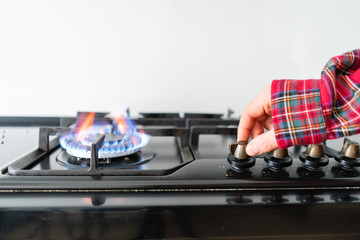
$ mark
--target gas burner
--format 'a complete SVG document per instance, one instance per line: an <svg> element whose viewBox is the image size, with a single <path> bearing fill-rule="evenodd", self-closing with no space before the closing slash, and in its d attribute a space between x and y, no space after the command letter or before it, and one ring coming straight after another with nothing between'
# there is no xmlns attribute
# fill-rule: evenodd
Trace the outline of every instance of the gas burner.
<svg viewBox="0 0 360 240"><path fill-rule="evenodd" d="M103 134L105 135L105 139L98 153L98 157L102 159L115 158L121 157L133 154L137 152L149 143L150 136L137 130L134 122L128 118L121 117L115 118L96 118L95 113L86 113L86 116L79 116L73 130L63 135L59 138L60 144L66 151L69 154L75 157L83 159L89 159L91 156L91 144L93 143Z"/></svg>
<svg viewBox="0 0 360 240"><path fill-rule="evenodd" d="M118 169L123 168L129 168L143 164L148 162L154 158L156 154L148 150L143 151L139 151L129 155L113 158L98 159L99 167L102 168L114 168ZM69 169L74 168L89 168L90 164L90 159L84 158L78 158L71 155L66 152L62 152L56 157L56 161L61 165Z"/></svg>
<svg viewBox="0 0 360 240"><path fill-rule="evenodd" d="M113 158L130 155L138 151L147 144L149 140L149 136L143 133L137 132L129 136L116 136L112 136L112 134L105 134L105 139L102 147L99 151L99 158ZM87 135L84 139L80 140L77 139L78 133L69 133L60 137L60 143L63 148L71 155L80 158L90 158L91 154L91 145L101 134L91 134ZM113 140L117 137L117 140Z"/></svg>

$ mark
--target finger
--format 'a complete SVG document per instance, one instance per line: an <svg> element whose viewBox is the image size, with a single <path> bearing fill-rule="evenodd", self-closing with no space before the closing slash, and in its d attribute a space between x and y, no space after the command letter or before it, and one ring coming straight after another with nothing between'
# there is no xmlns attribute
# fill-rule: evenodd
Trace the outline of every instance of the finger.
<svg viewBox="0 0 360 240"><path fill-rule="evenodd" d="M259 95L247 106L246 107L242 113L241 116L238 128L238 141L247 141L251 133L253 127L255 123L256 119L265 120L267 115L271 113L271 111L269 107L270 105L271 95L270 97L271 93L270 87L268 87Z"/></svg>
<svg viewBox="0 0 360 240"><path fill-rule="evenodd" d="M259 121L255 121L253 128L251 132L251 138L253 139L260 135L264 133L264 129L262 123Z"/></svg>
<svg viewBox="0 0 360 240"><path fill-rule="evenodd" d="M271 116L270 116L262 123L264 128L267 130L269 130L273 128L273 124Z"/></svg>
<svg viewBox="0 0 360 240"><path fill-rule="evenodd" d="M278 148L274 132L274 129L271 129L271 130L265 133L260 135L252 140L247 146L246 151L248 155L253 156L268 152L277 148Z"/></svg>
<svg viewBox="0 0 360 240"><path fill-rule="evenodd" d="M242 112L237 132L237 140L240 141L246 141L248 140L255 122L255 119L248 114L246 109Z"/></svg>

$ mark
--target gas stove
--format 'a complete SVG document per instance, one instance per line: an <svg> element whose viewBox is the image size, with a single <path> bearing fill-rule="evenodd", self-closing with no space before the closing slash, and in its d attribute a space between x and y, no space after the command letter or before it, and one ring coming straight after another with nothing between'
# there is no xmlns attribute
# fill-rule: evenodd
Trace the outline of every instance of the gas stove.
<svg viewBox="0 0 360 240"><path fill-rule="evenodd" d="M221 114L186 113L182 116L177 113L142 113L140 118L114 118L105 113L79 113L77 117L0 117L0 198L2 215L7 216L0 221L0 238L5 239L21 239L32 238L41 239L68 238L109 239L160 238L235 238L270 239L274 238L291 239L301 238L350 239L360 236L358 228L360 211L359 136L352 136L347 139L331 140L319 145L297 146L254 157L248 157L244 151L246 143L236 143L238 118L225 117Z"/></svg>

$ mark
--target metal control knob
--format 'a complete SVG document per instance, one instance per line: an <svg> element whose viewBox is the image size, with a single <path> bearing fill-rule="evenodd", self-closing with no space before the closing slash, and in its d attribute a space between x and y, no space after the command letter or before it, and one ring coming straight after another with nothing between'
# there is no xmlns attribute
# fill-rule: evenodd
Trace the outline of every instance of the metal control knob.
<svg viewBox="0 0 360 240"><path fill-rule="evenodd" d="M320 143L322 144L311 144L307 146L306 153L307 156L313 158L321 158L325 156L325 149L324 144Z"/></svg>
<svg viewBox="0 0 360 240"><path fill-rule="evenodd" d="M248 159L249 157L246 152L246 150L247 142L240 142L236 143L231 143L229 146L230 153L232 153L236 158L243 159Z"/></svg>
<svg viewBox="0 0 360 240"><path fill-rule="evenodd" d="M336 161L340 163L341 168L349 170L353 170L354 167L360 166L360 161L359 144L358 142L350 140L349 138L345 138L344 141L343 146L340 152L336 153L334 157Z"/></svg>
<svg viewBox="0 0 360 240"><path fill-rule="evenodd" d="M276 158L283 159L287 157L288 157L288 150L286 149L280 149L278 148L276 149L272 151L271 150L271 155Z"/></svg>
<svg viewBox="0 0 360 240"><path fill-rule="evenodd" d="M268 164L269 169L270 169L273 171L279 172L280 171L284 168L290 166L292 163L292 158L289 154L287 149L276 149L266 154L264 157L265 162Z"/></svg>
<svg viewBox="0 0 360 240"><path fill-rule="evenodd" d="M349 138L345 138L344 141L343 146L341 150L341 152L345 157L352 158L359 158L359 143L355 141L351 141Z"/></svg>
<svg viewBox="0 0 360 240"><path fill-rule="evenodd" d="M247 155L246 150L247 142L240 141L242 142L232 143L229 146L230 153L228 155L227 159L232 169L239 172L248 170L249 168L254 166L255 164L256 157L252 157Z"/></svg>
<svg viewBox="0 0 360 240"><path fill-rule="evenodd" d="M314 171L322 169L320 168L324 166L325 166L329 163L329 159L328 158L325 154L325 147L323 143L319 143L321 144L312 144L308 145L305 152L300 153L300 157L299 155L300 160L304 163L304 167L309 170Z"/></svg>

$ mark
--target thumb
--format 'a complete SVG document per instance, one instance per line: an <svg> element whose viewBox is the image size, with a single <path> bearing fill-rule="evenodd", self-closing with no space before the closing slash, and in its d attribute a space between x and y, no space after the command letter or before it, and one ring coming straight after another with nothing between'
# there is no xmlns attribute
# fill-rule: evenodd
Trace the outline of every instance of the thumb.
<svg viewBox="0 0 360 240"><path fill-rule="evenodd" d="M274 132L274 129L269 130L269 131L262 134L250 141L246 148L246 151L248 155L253 156L265 153L275 149L278 148L278 144L277 144Z"/></svg>

